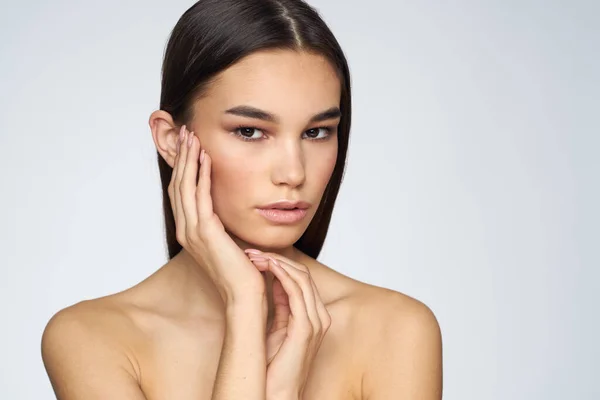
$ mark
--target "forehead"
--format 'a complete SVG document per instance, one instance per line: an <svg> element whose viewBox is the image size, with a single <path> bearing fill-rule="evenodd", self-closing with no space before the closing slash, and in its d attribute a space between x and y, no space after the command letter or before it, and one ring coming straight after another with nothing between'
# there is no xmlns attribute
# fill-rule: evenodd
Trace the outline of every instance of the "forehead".
<svg viewBox="0 0 600 400"><path fill-rule="evenodd" d="M269 50L256 52L244 58L219 74L209 88L205 96L199 102L199 106L210 107L222 111L238 105L249 105L269 111L282 117L301 117L305 115L312 115L334 106L339 106L341 84L335 70L325 57L311 53L288 50Z"/></svg>

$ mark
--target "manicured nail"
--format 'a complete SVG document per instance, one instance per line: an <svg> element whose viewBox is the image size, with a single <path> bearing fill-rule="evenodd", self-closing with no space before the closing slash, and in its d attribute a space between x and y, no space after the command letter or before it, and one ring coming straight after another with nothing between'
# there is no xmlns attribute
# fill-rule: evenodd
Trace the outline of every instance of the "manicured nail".
<svg viewBox="0 0 600 400"><path fill-rule="evenodd" d="M270 261L272 261L273 264L279 267L281 267L281 266L278 260L272 257L268 257Z"/></svg>
<svg viewBox="0 0 600 400"><path fill-rule="evenodd" d="M200 155L200 162L202 163L204 161L205 155L205 151L206 150L202 149Z"/></svg>
<svg viewBox="0 0 600 400"><path fill-rule="evenodd" d="M245 249L244 252L252 254L261 255L264 253L256 249Z"/></svg>
<svg viewBox="0 0 600 400"><path fill-rule="evenodd" d="M263 257L259 256L252 255L253 256L249 257L251 259L249 260L255 261L264 262L268 261L268 258Z"/></svg>

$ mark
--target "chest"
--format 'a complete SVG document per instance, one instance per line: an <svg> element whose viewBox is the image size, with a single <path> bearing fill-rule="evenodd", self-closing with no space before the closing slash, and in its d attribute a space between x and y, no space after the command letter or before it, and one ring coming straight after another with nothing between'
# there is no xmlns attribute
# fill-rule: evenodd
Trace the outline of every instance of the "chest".
<svg viewBox="0 0 600 400"><path fill-rule="evenodd" d="M170 399L187 400L209 399L216 375L222 347L222 335L212 334L199 335L173 334L155 339L139 358L142 388L148 400L166 400ZM353 356L354 352L349 340L344 336L344 332L330 330L324 339L318 353L313 361L305 387L304 400L358 400L360 392L360 366Z"/></svg>

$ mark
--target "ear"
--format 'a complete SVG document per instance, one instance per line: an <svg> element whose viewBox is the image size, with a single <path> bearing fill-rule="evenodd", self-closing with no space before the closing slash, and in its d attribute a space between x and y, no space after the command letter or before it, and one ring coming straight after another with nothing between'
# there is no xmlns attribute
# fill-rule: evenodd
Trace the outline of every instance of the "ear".
<svg viewBox="0 0 600 400"><path fill-rule="evenodd" d="M156 110L150 115L149 124L154 142L158 152L169 165L173 168L177 149L177 142L180 128L174 122L171 115L167 112L162 110Z"/></svg>

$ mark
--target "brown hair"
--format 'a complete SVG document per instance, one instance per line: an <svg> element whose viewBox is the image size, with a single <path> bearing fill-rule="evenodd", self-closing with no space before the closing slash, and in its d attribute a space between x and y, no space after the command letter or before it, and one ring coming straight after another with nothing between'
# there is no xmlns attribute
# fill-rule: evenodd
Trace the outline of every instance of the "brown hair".
<svg viewBox="0 0 600 400"><path fill-rule="evenodd" d="M193 101L204 94L208 85L217 74L253 52L266 49L286 49L311 52L326 57L336 69L341 83L340 109L342 114L338 129L338 150L336 164L317 211L314 217L304 233L294 246L311 257L317 258L324 243L344 172L350 130L351 110L350 76L347 61L336 39L316 10L301 0L200 0L185 12L172 30L165 52L162 67L160 109L169 113L178 125L189 124L193 117ZM172 169L157 151L163 195L163 206L169 260L183 248L176 239L175 221L168 193Z"/></svg>

